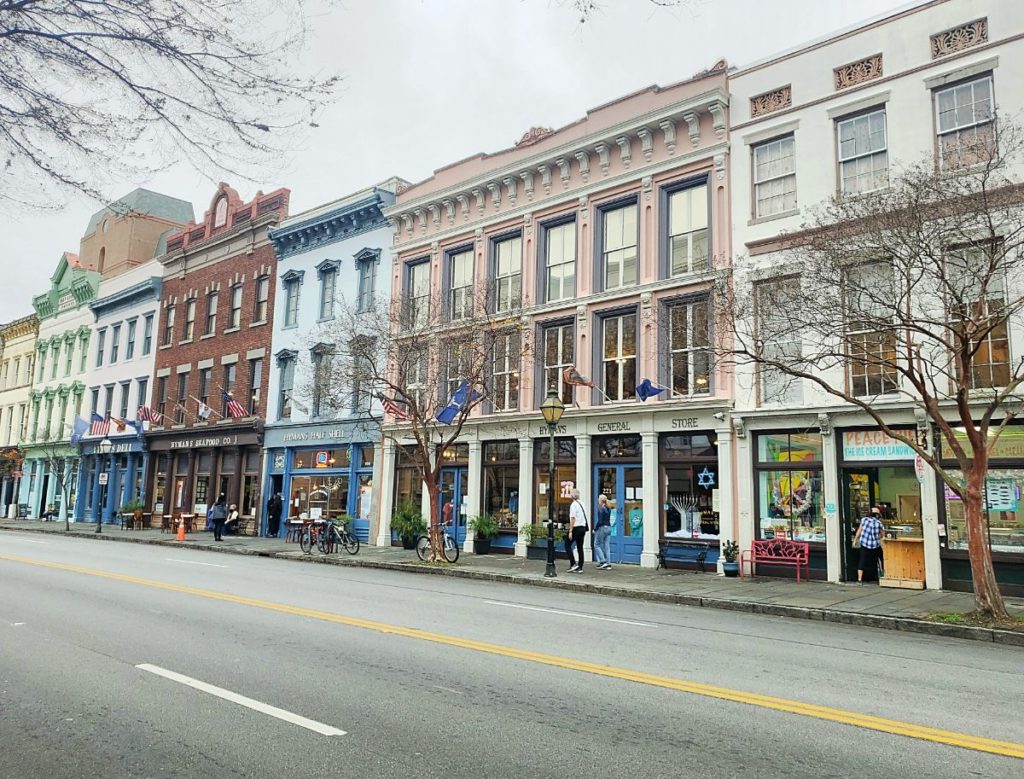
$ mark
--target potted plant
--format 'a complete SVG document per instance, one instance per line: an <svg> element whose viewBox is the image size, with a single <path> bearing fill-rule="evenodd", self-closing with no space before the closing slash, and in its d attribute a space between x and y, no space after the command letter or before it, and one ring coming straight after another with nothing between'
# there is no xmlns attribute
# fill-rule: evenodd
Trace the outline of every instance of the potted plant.
<svg viewBox="0 0 1024 779"><path fill-rule="evenodd" d="M522 533L527 542L527 559L546 561L547 557L547 523L523 526ZM562 548L565 535L564 530L556 523L554 529L554 541L556 549L556 556L559 554L558 550Z"/></svg>
<svg viewBox="0 0 1024 779"><path fill-rule="evenodd" d="M737 561L739 551L739 547L734 541L730 540L721 545L720 553L723 560L723 571L726 577L738 577L739 565Z"/></svg>
<svg viewBox="0 0 1024 779"><path fill-rule="evenodd" d="M420 536L426 533L427 527L417 507L412 501L406 500L399 505L392 517L391 527L393 532L400 537L404 549L414 549Z"/></svg>
<svg viewBox="0 0 1024 779"><path fill-rule="evenodd" d="M499 534L499 526L492 516L488 514L471 517L468 523L468 528L474 532L474 554L489 554L491 550L491 539Z"/></svg>
<svg viewBox="0 0 1024 779"><path fill-rule="evenodd" d="M119 510L122 517L122 527L126 518L131 517L133 526L141 528L142 516L144 505L140 499L132 499L121 505Z"/></svg>

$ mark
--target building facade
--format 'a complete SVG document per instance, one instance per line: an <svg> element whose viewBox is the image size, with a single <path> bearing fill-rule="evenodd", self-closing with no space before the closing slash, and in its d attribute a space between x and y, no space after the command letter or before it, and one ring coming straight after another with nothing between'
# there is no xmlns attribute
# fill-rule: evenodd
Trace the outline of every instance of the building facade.
<svg viewBox="0 0 1024 779"><path fill-rule="evenodd" d="M665 88L651 87L594 109L578 122L556 131L534 128L511 149L458 161L399 194L396 204L385 212L396 222L391 294L406 301L424 295L442 304L432 307L440 338L458 297L484 290L498 311L523 316L534 334L532 350L495 346L493 372L504 390L472 412L459 442L448 451L442 474L441 511L453 517L457 537L472 549L466 518L487 512L502 530L492 547L526 555L526 529L546 518L550 499L561 522L567 518L571 488L579 488L591 516L602 492L613 502L612 560L655 567L663 538L707 539L715 560L719 539L734 538L731 493L718 485L732 485L731 427L722 423L731 407L731 380L711 359L714 278L730 261L726 66L723 62L691 79ZM426 516L430 508L416 469L404 459L402 446L386 442L383 449L382 519L377 543L390 542L389 516L399 500L419 501ZM551 389L568 405L556 434L556 485L548 484L548 432L538 406ZM591 378L595 387L571 386L565 379L567 368ZM637 396L644 379L664 390L644 402Z"/></svg>
<svg viewBox="0 0 1024 779"><path fill-rule="evenodd" d="M1024 9L1017 4L947 0L898 11L824 40L733 72L730 77L733 241L736 273L760 275L764 280L797 277L780 236L796 241L810 209L831 198L844 198L885 187L901 167L931 157L940 168L944 149L964 133L988 133L998 107L1015 114L1024 99L1014 65L1024 54L1019 32L1024 28ZM835 581L857 580L852 539L860 518L872 504L883 504L888 523L923 541L926 587L970 588L962 507L918 462L913 451L882 434L866 415L840 403L808 381L793 380L783 388L772 371L744 369L737 373L736 411L737 495L741 549L756 538L791 537L811 543L811 575ZM1024 590L1024 519L1014 499L989 511L996 574L1008 592ZM915 416L913 406L893 388L880 387L877 377L857 374L857 362L851 360L833 379L868 397L889 423L927 434L929 424ZM1011 427L995 456L992 477L1018 496L1024 484L1021 455L1024 429ZM993 352L1008 365L1018 359L1024 344L1021 332L1011 332L1004 347Z"/></svg>
<svg viewBox="0 0 1024 779"><path fill-rule="evenodd" d="M31 401L30 392L34 374L34 360L39 323L37 317L33 314L0 326L0 516L12 518L17 516L23 461L22 447L25 442L30 417Z"/></svg>
<svg viewBox="0 0 1024 779"><path fill-rule="evenodd" d="M281 493L286 509L282 517L352 517L355 532L363 543L375 537L377 505L374 485L379 484L379 427L369 416L380 416L380 401L353 389L346 403L338 408L336 392L329 399L313 387L313 372L331 373L326 364L345 335L340 324L352 313L372 310L377 299L390 293L391 229L381 210L393 204L401 180L395 179L289 218L269 232L278 257L271 357L273 364L269 387L264 445L266 452L265 497ZM261 532L268 532L265 515ZM279 532L286 532L283 520Z"/></svg>
<svg viewBox="0 0 1024 779"><path fill-rule="evenodd" d="M158 258L163 268L162 297L150 405L159 416L144 436L150 456L146 479L146 508L154 523L180 515L203 517L221 493L241 511L241 526L252 532L260 515L263 427L266 411L277 261L267 232L287 215L289 191L283 188L244 203L234 189L221 183L200 223L191 223L167 239L167 252Z"/></svg>

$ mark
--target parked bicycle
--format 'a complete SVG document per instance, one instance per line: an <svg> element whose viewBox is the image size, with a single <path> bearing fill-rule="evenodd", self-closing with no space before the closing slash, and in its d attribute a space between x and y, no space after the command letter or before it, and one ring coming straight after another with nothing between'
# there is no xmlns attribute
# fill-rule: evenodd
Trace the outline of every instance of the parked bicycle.
<svg viewBox="0 0 1024 779"><path fill-rule="evenodd" d="M323 552L321 544L324 533L324 522L321 520L315 520L306 525L302 530L299 543L303 553L311 554L313 546L319 546Z"/></svg>
<svg viewBox="0 0 1024 779"><path fill-rule="evenodd" d="M459 554L459 548L455 538L448 533L449 523L441 523L440 530L442 534L441 541L442 554L447 562L454 563L458 560ZM417 542L416 551L418 556L421 561L427 561L433 559L430 537L429 534L420 536Z"/></svg>
<svg viewBox="0 0 1024 779"><path fill-rule="evenodd" d="M354 534L349 531L347 523L339 523L332 520L327 520L326 528L322 535L324 545L321 549L326 553L332 553L342 548L351 555L357 554L360 549L360 541Z"/></svg>

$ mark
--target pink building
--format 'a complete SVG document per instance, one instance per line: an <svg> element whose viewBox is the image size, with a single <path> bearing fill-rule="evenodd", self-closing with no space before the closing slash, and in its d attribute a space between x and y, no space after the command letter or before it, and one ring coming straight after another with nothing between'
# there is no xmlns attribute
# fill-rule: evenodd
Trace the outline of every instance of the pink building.
<svg viewBox="0 0 1024 779"><path fill-rule="evenodd" d="M601 493L613 501L612 560L654 567L666 539L707 542L709 563L715 559L719 540L734 539L731 432L725 420L733 398L729 373L713 363L709 344L714 337L712 291L718 270L729 264L730 244L726 66L723 62L689 80L666 87L650 87L591 110L583 119L557 130L532 128L511 148L458 161L401 193L388 213L395 225L392 295L404 300L429 288L432 299L445 301L464 288L498 290L497 303L528 318L535 337L531 353L516 363L495 364L494 371L518 374L518 391L476 410L444 471L442 500L462 508L460 519L487 512L504 528L494 545L524 556L529 550L522 529L547 517L547 501L554 496L557 515L567 515L569 488L578 487L591 514ZM429 509L418 477L393 443L384 443L380 544L390 542L389 518L398 500L413 498ZM538 407L550 389L558 390L568 406L558 431L556 488L548 484L548 433ZM596 388L566 386L562 376L570 365L594 382ZM664 391L642 402L637 387L646 379Z"/></svg>

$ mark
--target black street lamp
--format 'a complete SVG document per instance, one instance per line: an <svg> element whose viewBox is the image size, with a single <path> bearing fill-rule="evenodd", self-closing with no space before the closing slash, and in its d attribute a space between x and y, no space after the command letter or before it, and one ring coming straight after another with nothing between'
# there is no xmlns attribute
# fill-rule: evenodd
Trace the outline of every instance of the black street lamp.
<svg viewBox="0 0 1024 779"><path fill-rule="evenodd" d="M108 456L113 447L112 442L107 438L105 438L97 444L96 450L100 455L101 471L103 478L101 485L101 497L97 514L97 521L95 533L101 533L103 514L105 505L107 490L107 483L110 475L108 469Z"/></svg>
<svg viewBox="0 0 1024 779"><path fill-rule="evenodd" d="M561 400L557 391L551 390L541 405L541 410L549 431L549 471L548 494L548 529L547 562L545 577L557 577L555 565L554 534L554 503L556 495L555 488L555 434L557 426L565 409L565 405Z"/></svg>

